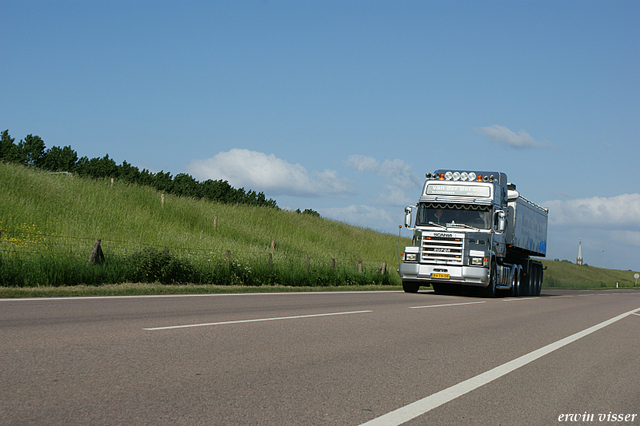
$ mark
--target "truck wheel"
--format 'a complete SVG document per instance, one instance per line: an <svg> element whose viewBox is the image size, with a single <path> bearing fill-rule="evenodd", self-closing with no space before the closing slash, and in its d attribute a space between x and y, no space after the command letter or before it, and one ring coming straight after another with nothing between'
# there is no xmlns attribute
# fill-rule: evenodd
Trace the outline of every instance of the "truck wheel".
<svg viewBox="0 0 640 426"><path fill-rule="evenodd" d="M518 297L520 291L519 287L520 283L520 271L518 267L516 266L514 271L511 285L512 285L510 293L510 296L514 297Z"/></svg>
<svg viewBox="0 0 640 426"><path fill-rule="evenodd" d="M535 270L535 279L534 296L540 296L541 292L542 276L542 269L540 266L536 265Z"/></svg>
<svg viewBox="0 0 640 426"><path fill-rule="evenodd" d="M532 289L534 277L533 269L530 265L528 268L523 268L524 274L524 281L521 282L521 296L528 296L532 295Z"/></svg>
<svg viewBox="0 0 640 426"><path fill-rule="evenodd" d="M403 280L402 285L404 292L409 293L417 293L419 288L419 285L414 283L406 282L405 283Z"/></svg>
<svg viewBox="0 0 640 426"><path fill-rule="evenodd" d="M483 297L492 298L495 296L496 292L496 287L497 271L495 263L492 263L490 274L489 283L482 291L482 293Z"/></svg>

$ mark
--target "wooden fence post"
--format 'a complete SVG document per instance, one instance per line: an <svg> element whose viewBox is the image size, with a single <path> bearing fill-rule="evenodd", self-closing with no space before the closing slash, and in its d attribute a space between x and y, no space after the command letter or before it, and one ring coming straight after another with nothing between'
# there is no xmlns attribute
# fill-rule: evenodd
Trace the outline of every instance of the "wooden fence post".
<svg viewBox="0 0 640 426"><path fill-rule="evenodd" d="M96 264L101 264L105 259L103 252L101 248L101 240L97 239L94 244L92 249L88 263L88 265L95 263Z"/></svg>
<svg viewBox="0 0 640 426"><path fill-rule="evenodd" d="M381 273L384 275L386 274L387 264L387 263L388 262L384 261L383 260Z"/></svg>
<svg viewBox="0 0 640 426"><path fill-rule="evenodd" d="M364 261L360 260L358 262L358 273L361 274L363 273L363 262Z"/></svg>
<svg viewBox="0 0 640 426"><path fill-rule="evenodd" d="M225 258L227 262L230 262L231 258L231 252L230 250L226 250L225 254Z"/></svg>
<svg viewBox="0 0 640 426"><path fill-rule="evenodd" d="M271 252L273 253L275 250L275 240L272 239L271 242Z"/></svg>
<svg viewBox="0 0 640 426"><path fill-rule="evenodd" d="M310 271L310 257L307 257L306 261L306 265L307 273L311 272Z"/></svg>
<svg viewBox="0 0 640 426"><path fill-rule="evenodd" d="M335 271L336 265L336 260L334 257L332 260L332 270Z"/></svg>
<svg viewBox="0 0 640 426"><path fill-rule="evenodd" d="M216 216L214 216L214 229L218 228L217 227L217 223L218 217Z"/></svg>
<svg viewBox="0 0 640 426"><path fill-rule="evenodd" d="M268 262L269 265L273 264L272 263L272 258L273 254L271 253L269 253Z"/></svg>
<svg viewBox="0 0 640 426"><path fill-rule="evenodd" d="M164 207L165 199L165 194L161 194L161 207Z"/></svg>

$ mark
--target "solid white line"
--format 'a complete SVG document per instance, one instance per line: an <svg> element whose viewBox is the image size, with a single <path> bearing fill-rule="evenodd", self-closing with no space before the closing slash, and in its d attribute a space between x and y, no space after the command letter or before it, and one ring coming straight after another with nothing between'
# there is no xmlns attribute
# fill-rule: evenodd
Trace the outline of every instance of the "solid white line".
<svg viewBox="0 0 640 426"><path fill-rule="evenodd" d="M482 301L478 302L468 302L462 303L442 304L430 305L422 306L410 307L410 309L418 309L425 308L440 307L457 306L464 305L477 304L486 303L485 301Z"/></svg>
<svg viewBox="0 0 640 426"><path fill-rule="evenodd" d="M640 316L640 314L636 313L633 313L633 315Z"/></svg>
<svg viewBox="0 0 640 426"><path fill-rule="evenodd" d="M540 298L538 297L519 297L517 298L504 299L501 301L506 302L520 301L533 300L540 300ZM560 296L563 297L567 297L565 296Z"/></svg>
<svg viewBox="0 0 640 426"><path fill-rule="evenodd" d="M221 325L236 324L271 321L295 319L330 316L354 314L367 313L371 313L371 310L367 310L363 311L343 312L332 313L316 314L283 317L265 318L260 319L240 320L209 323L196 324L172 326L148 328L142 329L148 331L162 330L186 328Z"/></svg>
<svg viewBox="0 0 640 426"><path fill-rule="evenodd" d="M640 309L637 308L579 332L529 353L486 372L469 379L422 399L364 423L360 426L397 426L426 413L431 410L455 399L503 376L550 353L633 314L635 315Z"/></svg>
<svg viewBox="0 0 640 426"><path fill-rule="evenodd" d="M400 293L405 293L401 290L359 291L311 291L289 292L280 292L230 293L200 293L178 294L146 295L131 295L109 296L81 296L51 297L11 298L0 298L0 302L40 301L67 301L84 300L133 299L156 298L177 298L200 297L219 297L242 296L253 296L262 295L266 296L283 295L314 295L347 294L377 294Z"/></svg>

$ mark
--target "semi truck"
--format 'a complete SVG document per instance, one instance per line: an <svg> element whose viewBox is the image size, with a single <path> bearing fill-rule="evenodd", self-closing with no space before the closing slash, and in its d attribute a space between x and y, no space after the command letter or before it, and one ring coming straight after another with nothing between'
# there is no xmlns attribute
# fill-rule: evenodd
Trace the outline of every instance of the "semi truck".
<svg viewBox="0 0 640 426"><path fill-rule="evenodd" d="M436 293L448 293L459 289L476 287L484 297L494 297L499 290L512 296L540 296L543 277L543 265L536 257L545 257L547 249L547 232L548 210L528 200L519 194L515 184L508 183L506 173L447 169L425 174L426 180L417 204L405 208L405 227L413 231L412 245L404 248L398 267L404 292L416 294L421 286L431 286Z"/></svg>

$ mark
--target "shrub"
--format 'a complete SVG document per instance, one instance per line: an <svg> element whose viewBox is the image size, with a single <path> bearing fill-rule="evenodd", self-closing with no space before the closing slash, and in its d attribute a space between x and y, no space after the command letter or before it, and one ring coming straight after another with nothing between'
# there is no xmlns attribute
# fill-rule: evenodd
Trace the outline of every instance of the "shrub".
<svg viewBox="0 0 640 426"><path fill-rule="evenodd" d="M151 248L146 248L131 255L129 260L131 269L131 277L128 278L133 282L140 282L144 283L159 282L163 284L185 283L192 282L194 278L194 269L192 265L189 261L175 257L166 250L159 250Z"/></svg>

